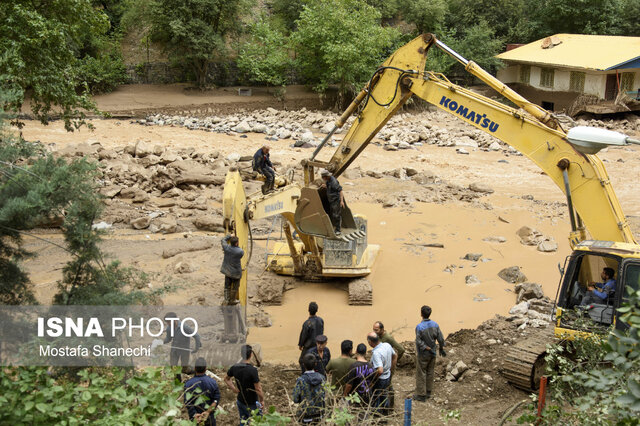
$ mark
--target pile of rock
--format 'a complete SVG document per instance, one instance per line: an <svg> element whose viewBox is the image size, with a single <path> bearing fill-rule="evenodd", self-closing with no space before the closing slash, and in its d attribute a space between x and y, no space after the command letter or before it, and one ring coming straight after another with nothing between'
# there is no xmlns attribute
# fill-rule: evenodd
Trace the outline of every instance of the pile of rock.
<svg viewBox="0 0 640 426"><path fill-rule="evenodd" d="M532 246L536 246L538 251L543 252L555 252L558 248L558 244L554 241L553 237L546 236L534 229L526 226L523 226L516 232L519 237L522 244Z"/></svg>
<svg viewBox="0 0 640 426"><path fill-rule="evenodd" d="M469 371L469 367L461 360L456 362L451 361L447 364L446 371L447 371L446 376L446 380L451 382L456 381L460 381L465 373Z"/></svg>
<svg viewBox="0 0 640 426"><path fill-rule="evenodd" d="M293 111L278 110L271 108L249 112L245 115L233 114L225 116L190 117L176 115L171 116L161 114L151 115L136 122L143 125L180 126L188 128L228 134L261 133L265 134L267 139L273 141L291 139L297 142L296 146L316 146L320 140L313 133L328 134L333 128L339 115L328 111L309 111L304 108ZM394 116L376 136L384 142L383 149L391 151L409 149L426 144L455 147L467 150L504 151L517 152L495 138L475 128L440 111L427 111L418 113L405 113ZM432 124L434 122L453 122L451 128L441 128ZM338 129L336 135L349 128L355 117L351 117L343 129Z"/></svg>

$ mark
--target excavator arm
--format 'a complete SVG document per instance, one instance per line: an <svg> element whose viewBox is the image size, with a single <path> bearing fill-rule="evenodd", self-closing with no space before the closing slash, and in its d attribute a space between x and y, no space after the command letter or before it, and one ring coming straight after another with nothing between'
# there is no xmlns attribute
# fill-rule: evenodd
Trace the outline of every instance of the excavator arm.
<svg viewBox="0 0 640 426"><path fill-rule="evenodd" d="M463 58L431 35L427 34L419 37L396 51L379 69L336 124L336 128L341 127L351 113L357 110L356 118L342 142L328 163L314 160L317 150L311 160L305 163L307 180L312 180L314 167L325 167L338 176L349 166L393 115L414 95L512 146L530 159L547 174L567 196L572 226L570 241L572 246L587 238L585 226L593 239L636 243L602 162L596 155L583 154L574 146L553 116L545 110L529 102L473 62ZM454 84L440 74L424 71L427 52L434 44L464 64L467 70L521 108L515 109Z"/></svg>

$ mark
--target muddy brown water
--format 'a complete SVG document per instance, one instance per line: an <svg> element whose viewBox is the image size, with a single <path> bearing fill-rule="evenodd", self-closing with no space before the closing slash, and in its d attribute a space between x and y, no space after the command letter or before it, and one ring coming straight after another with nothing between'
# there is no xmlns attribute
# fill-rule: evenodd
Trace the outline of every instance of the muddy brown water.
<svg viewBox="0 0 640 426"><path fill-rule="evenodd" d="M553 226L549 220L538 220L525 210L513 209L507 213L457 205L416 204L411 210L385 209L378 205L356 203L352 207L355 212L366 212L369 223L369 242L381 245L381 251L373 270L368 279L372 282L374 299L373 306L348 306L347 292L331 284L307 283L285 293L282 306L265 308L272 318L273 326L269 328L254 328L250 330L249 340L261 343L266 358L283 362L295 360L298 354L296 346L301 324L307 316L306 312L309 301L316 301L319 305L319 314L325 320L325 333L329 338L329 348L338 355L341 340L350 339L355 343L364 342L373 322L380 319L399 341L414 339L414 326L419 322L421 305L428 304L433 308L432 318L439 323L445 335L463 328L473 328L496 314L504 315L515 302L514 285L504 281L496 275L504 267L518 265L532 282L540 283L547 295L554 297L559 278L557 263L562 261L569 251L565 236L567 226L563 221ZM538 252L535 247L523 246L515 234L516 230L526 224L534 227L546 235L553 236L559 244L559 252L547 254ZM469 252L482 254L487 261L473 262L461 259ZM504 236L508 240L504 243L493 243L482 240L490 236ZM476 285L466 285L465 275L475 274L481 282ZM444 248L427 248L416 244L436 242L444 244ZM450 264L459 265L452 273L443 271ZM498 220L498 214L508 218L508 224Z"/></svg>

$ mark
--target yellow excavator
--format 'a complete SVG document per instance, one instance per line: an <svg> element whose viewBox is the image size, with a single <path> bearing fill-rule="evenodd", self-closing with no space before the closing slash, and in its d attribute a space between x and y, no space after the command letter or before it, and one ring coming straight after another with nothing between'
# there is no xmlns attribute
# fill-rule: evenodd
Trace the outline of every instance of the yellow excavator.
<svg viewBox="0 0 640 426"><path fill-rule="evenodd" d="M566 195L571 227L569 239L573 252L560 267L562 276L556 298L556 337L569 338L578 333L590 333L610 327L626 327L618 318L617 308L625 301L627 286L637 290L640 284L640 246L636 243L602 162L595 154L605 147L640 143L620 133L588 127L575 127L566 132L553 114L528 101L473 62L464 58L431 34L424 34L398 49L375 72L310 158L303 161L304 185L289 182L273 194L245 197L238 171L228 172L223 203L225 226L246 242L249 220L280 213L297 232L301 242L295 241L285 225L286 245L280 255L271 257L273 271L297 275L334 276L365 275L369 271L378 249L367 244L366 219L343 209L343 223L349 224L340 237L334 234L327 212L326 195L316 180L315 171L323 167L339 177L365 148L387 121L414 95L512 146L539 166ZM535 389L543 372L543 358L548 340L534 339L515 344L506 355L504 373L510 382L520 388ZM427 54L434 45L464 65L465 69L518 107L513 108L452 83L442 74L424 70ZM602 303L592 303L586 308L580 303L588 284L598 280L604 267L613 268L617 285ZM319 161L315 157L337 129L341 128L354 113L355 120L329 161ZM336 258L344 262L338 267L331 264ZM339 257L335 249L344 251Z"/></svg>

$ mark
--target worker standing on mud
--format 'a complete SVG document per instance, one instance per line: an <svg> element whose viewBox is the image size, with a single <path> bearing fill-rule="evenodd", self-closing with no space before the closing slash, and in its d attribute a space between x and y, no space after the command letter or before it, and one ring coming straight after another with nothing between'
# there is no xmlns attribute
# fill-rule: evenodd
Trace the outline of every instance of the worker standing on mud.
<svg viewBox="0 0 640 426"><path fill-rule="evenodd" d="M257 368L252 365L251 360L253 353L252 346L244 344L241 348L241 355L243 360L239 363L232 366L228 371L224 380L226 384L233 392L237 394L237 403L241 424L246 424L246 422L251 416L251 411L258 410L258 415L262 416L262 408L264 405L264 394L259 377Z"/></svg>
<svg viewBox="0 0 640 426"><path fill-rule="evenodd" d="M386 331L382 322L377 320L373 325L373 330L379 337L381 342L390 344L396 353L397 355L397 361L400 361L406 350L391 336L391 334ZM393 410L395 403L395 394L392 383L394 371L392 369L391 374L391 379L389 389L389 405L391 410Z"/></svg>
<svg viewBox="0 0 640 426"><path fill-rule="evenodd" d="M330 219L334 229L335 233L337 236L341 234L341 213L345 205L344 197L342 188L337 179L328 170L324 169L321 172L321 176L324 182L321 187L326 188L327 196L330 208Z"/></svg>
<svg viewBox="0 0 640 426"><path fill-rule="evenodd" d="M299 339L298 347L301 352L299 359L300 368L303 374L305 370L302 361L303 357L308 351L316 346L316 337L324 333L324 322L322 318L316 315L318 310L318 306L316 302L310 302L308 306L309 317L303 324Z"/></svg>
<svg viewBox="0 0 640 426"><path fill-rule="evenodd" d="M356 360L352 358L353 342L350 340L344 340L341 344L341 356L330 360L326 367L326 372L331 374L331 386L337 387L336 392L339 396L343 393L343 389L346 383L346 379L350 368Z"/></svg>
<svg viewBox="0 0 640 426"><path fill-rule="evenodd" d="M197 423L207 426L215 426L216 424L214 413L220 401L220 392L216 380L206 375L206 360L200 356L195 362L195 375L185 383L184 390L184 397L190 420L196 420Z"/></svg>
<svg viewBox="0 0 640 426"><path fill-rule="evenodd" d="M314 366L316 362L315 357L309 353L303 357L303 364L305 368L305 372L297 379L293 392L293 402L299 404L296 414L297 420L302 424L316 424L320 422L324 414L325 402L325 390L323 386L326 378L314 370Z"/></svg>
<svg viewBox="0 0 640 426"><path fill-rule="evenodd" d="M316 346L308 351L307 354L312 354L316 359L316 364L314 370L319 373L326 378L327 374L326 372L326 368L331 359L330 349L327 346L327 337L324 335L320 335L316 337Z"/></svg>
<svg viewBox="0 0 640 426"><path fill-rule="evenodd" d="M274 188L275 174L275 168L270 160L270 147L266 145L258 150L254 155L253 160L253 170L261 173L265 176L266 180L265 185L265 189L264 193L273 192Z"/></svg>
<svg viewBox="0 0 640 426"><path fill-rule="evenodd" d="M389 403L390 403L388 392L391 384L391 371L396 369L397 355L389 343L382 343L376 333L374 332L368 334L367 340L372 349L371 363L376 375L373 391L373 406L377 408L379 414L388 415L390 411Z"/></svg>
<svg viewBox="0 0 640 426"><path fill-rule="evenodd" d="M445 343L442 333L437 323L429 318L433 309L425 305L421 309L422 320L416 327L416 350L417 354L416 371L416 394L413 399L417 401L423 402L430 398L433 389L434 369L436 361L436 340L439 345L439 352L442 357L447 356L444 349Z"/></svg>

